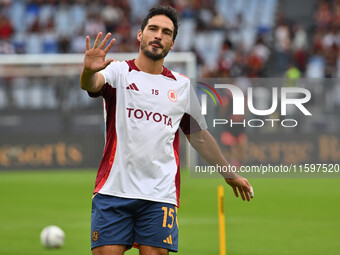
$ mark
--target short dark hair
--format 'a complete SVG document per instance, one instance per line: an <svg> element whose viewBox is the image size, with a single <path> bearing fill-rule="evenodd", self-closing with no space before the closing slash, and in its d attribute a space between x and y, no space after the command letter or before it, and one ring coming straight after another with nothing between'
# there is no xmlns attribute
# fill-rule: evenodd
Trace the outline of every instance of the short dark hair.
<svg viewBox="0 0 340 255"><path fill-rule="evenodd" d="M169 6L160 5L150 9L148 14L143 20L141 26L141 30L143 31L147 24L150 18L157 15L164 15L168 17L173 22L174 26L173 37L173 41L175 40L178 32L179 20L178 12L173 8Z"/></svg>

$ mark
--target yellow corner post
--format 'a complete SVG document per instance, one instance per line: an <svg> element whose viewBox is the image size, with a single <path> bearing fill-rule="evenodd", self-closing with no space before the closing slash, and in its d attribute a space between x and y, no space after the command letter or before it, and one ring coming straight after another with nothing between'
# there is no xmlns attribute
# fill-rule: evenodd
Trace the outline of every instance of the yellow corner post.
<svg viewBox="0 0 340 255"><path fill-rule="evenodd" d="M219 187L218 185L218 211L219 231L219 241L220 251L220 255L226 255L226 240L225 225L225 221L224 202L224 188L221 184Z"/></svg>

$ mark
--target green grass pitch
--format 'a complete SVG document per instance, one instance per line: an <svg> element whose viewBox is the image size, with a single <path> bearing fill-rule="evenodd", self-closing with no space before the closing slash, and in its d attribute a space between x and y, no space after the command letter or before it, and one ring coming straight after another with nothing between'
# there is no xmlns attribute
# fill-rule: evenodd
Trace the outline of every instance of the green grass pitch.
<svg viewBox="0 0 340 255"><path fill-rule="evenodd" d="M255 194L255 198L250 202L244 202L234 197L231 188L225 185L225 198L227 249L227 255L280 255L289 254L324 255L339 254L340 248L340 179L251 179ZM96 172L92 170L76 171L57 171L9 172L0 172L0 192L1 196L0 215L0 254L7 255L59 255L91 254L90 247L90 216L91 198ZM182 174L181 206L178 213L180 231L179 236L179 255L202 255L219 254L217 206L217 186L224 183L222 179L203 179L191 178L185 170ZM66 232L66 240L63 248L55 250L47 250L42 247L39 239L40 231L46 226L53 224L60 226ZM135 248L125 253L132 255L139 254Z"/></svg>

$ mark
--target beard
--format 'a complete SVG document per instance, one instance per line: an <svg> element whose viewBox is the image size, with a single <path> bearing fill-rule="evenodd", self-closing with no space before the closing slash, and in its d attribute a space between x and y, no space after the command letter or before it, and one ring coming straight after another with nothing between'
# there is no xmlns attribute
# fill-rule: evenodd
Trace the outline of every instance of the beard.
<svg viewBox="0 0 340 255"><path fill-rule="evenodd" d="M168 47L164 47L160 42L156 41L151 41L148 45L147 42L143 40L143 38L142 37L141 48L142 52L149 58L155 61L161 60L162 59L166 57L170 49ZM147 46L152 44L156 44L160 46L160 48L159 48L152 47L152 50L149 50ZM159 54L158 51L157 53L158 49L162 49L162 50Z"/></svg>

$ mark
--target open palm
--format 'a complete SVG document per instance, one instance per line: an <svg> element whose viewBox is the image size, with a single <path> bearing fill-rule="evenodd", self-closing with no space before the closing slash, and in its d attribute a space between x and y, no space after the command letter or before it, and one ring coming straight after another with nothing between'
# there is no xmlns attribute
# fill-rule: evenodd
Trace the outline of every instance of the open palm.
<svg viewBox="0 0 340 255"><path fill-rule="evenodd" d="M100 32L97 36L92 49L91 47L90 49L90 39L88 35L86 38L86 50L84 60L84 69L88 72L92 72L94 73L106 68L113 60L114 59L111 59L105 60L107 54L113 46L116 40L114 39L113 39L109 42L112 33L108 33L105 37L101 43L100 42L101 36L102 38L102 33Z"/></svg>

